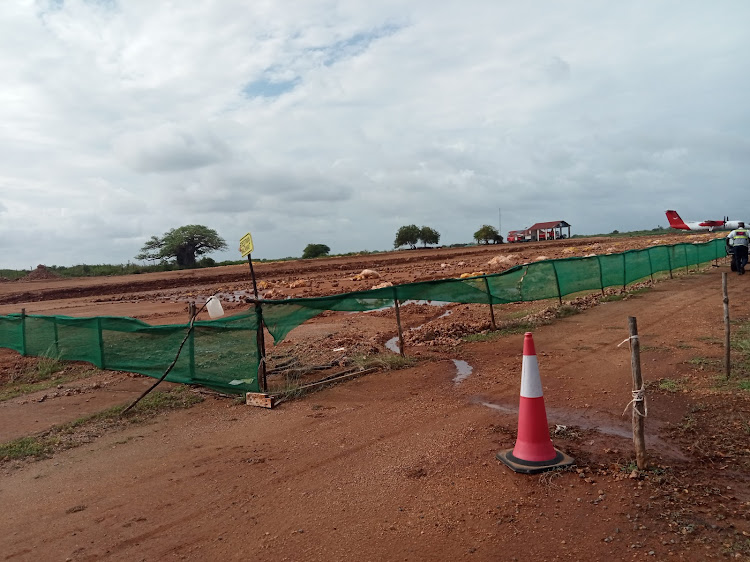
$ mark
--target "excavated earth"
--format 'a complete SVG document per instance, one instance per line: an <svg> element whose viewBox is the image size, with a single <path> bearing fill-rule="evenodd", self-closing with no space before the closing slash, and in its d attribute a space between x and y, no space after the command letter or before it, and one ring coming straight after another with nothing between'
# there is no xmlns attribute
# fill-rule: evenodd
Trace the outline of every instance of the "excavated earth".
<svg viewBox="0 0 750 562"><path fill-rule="evenodd" d="M559 309L557 301L496 306L494 311L501 328L531 319L553 444L576 459L573 468L536 475L517 474L495 459L496 452L513 447L516 433L523 333L490 333L489 306L408 302L401 307L408 368L375 371L280 404L272 410L249 407L231 398L210 394L201 404L118 430L104 430L86 443L39 461L0 461L0 558L7 560L548 560L667 560L748 559L750 555L750 397L747 365L736 360L730 383L724 377L722 273L730 271L725 261L638 285L645 289L600 300L598 295L580 295ZM344 257L254 264L264 298L324 295L479 272L492 273L538 259L605 253L708 238L675 235L626 239L592 238L529 244L415 250ZM252 289L247 264L199 270L105 278L62 279L40 268L29 279L0 283L0 313L131 316L153 324L186 323L190 301L199 304L218 292L228 314L247 309ZM154 381L135 374L93 370L87 378L0 402L0 443L32 434L133 399ZM391 354L396 334L395 312L390 309L357 314L327 312L292 331L283 343L267 339L269 361L349 365L354 356ZM648 410L645 422L648 468L636 470L629 408L632 386L627 320L637 317ZM747 302L750 277L728 276L730 315L737 329L750 318ZM38 361L0 348L0 383Z"/></svg>

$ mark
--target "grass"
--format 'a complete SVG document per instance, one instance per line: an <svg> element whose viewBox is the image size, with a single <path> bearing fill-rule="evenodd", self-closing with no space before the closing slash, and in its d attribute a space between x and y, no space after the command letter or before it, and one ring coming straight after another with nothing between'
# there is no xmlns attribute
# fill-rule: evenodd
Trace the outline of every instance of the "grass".
<svg viewBox="0 0 750 562"><path fill-rule="evenodd" d="M469 343L491 341L499 337L522 334L531 331L538 326L551 324L552 319L547 318L543 318L532 320L527 318L534 312L521 311L508 315L508 317L519 316L520 313L524 316L502 322L497 330L484 333L468 334L462 337L462 340ZM563 304L554 309L554 319L570 317L581 313L574 305Z"/></svg>
<svg viewBox="0 0 750 562"><path fill-rule="evenodd" d="M466 342L482 342L491 341L497 338L501 335L500 331L496 331L492 332L472 334L468 334L463 336L462 340Z"/></svg>
<svg viewBox="0 0 750 562"><path fill-rule="evenodd" d="M202 401L202 397L190 392L186 386L180 386L168 391L154 391L141 400L126 417L120 417L126 405L115 406L99 412L79 418L71 422L55 426L39 435L23 437L4 443L0 443L0 461L21 460L31 458L46 458L58 451L75 447L90 442L99 435L109 430L124 428L131 424L142 423L164 412L190 407Z"/></svg>
<svg viewBox="0 0 750 562"><path fill-rule="evenodd" d="M640 351L643 352L653 352L668 351L671 349L667 346L653 346L643 345L641 346L640 347Z"/></svg>
<svg viewBox="0 0 750 562"><path fill-rule="evenodd" d="M660 379L657 383L657 387L661 390L668 392L676 392L681 391L684 385L683 381L679 381L671 379L665 378L667 379Z"/></svg>
<svg viewBox="0 0 750 562"><path fill-rule="evenodd" d="M736 374L740 376L747 376L750 372L750 322L744 322L733 331L733 336L730 344L731 350L734 356L733 367L733 375L735 374L734 367L738 368Z"/></svg>
<svg viewBox="0 0 750 562"><path fill-rule="evenodd" d="M88 364L77 364L60 361L59 356L49 349L31 367L19 372L11 373L6 382L0 385L0 402L5 401L23 395L50 388L76 380L80 380L91 376L101 371Z"/></svg>
<svg viewBox="0 0 750 562"><path fill-rule="evenodd" d="M570 305L564 304L559 306L556 312L556 318L564 318L576 315L580 313L578 309Z"/></svg>
<svg viewBox="0 0 750 562"><path fill-rule="evenodd" d="M688 361L689 364L703 367L714 366L718 366L721 364L721 360L714 358L700 357L696 357L689 360Z"/></svg>

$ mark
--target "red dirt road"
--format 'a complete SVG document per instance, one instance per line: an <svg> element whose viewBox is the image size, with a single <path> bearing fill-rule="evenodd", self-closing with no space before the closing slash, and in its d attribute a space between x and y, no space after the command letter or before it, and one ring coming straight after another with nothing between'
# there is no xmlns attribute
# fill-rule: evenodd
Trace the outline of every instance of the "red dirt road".
<svg viewBox="0 0 750 562"><path fill-rule="evenodd" d="M599 305L533 331L554 444L576 457L577 470L533 476L515 474L495 459L496 451L514 446L520 377L522 335L505 336L484 342L407 347L407 354L423 358L414 368L371 374L264 411L214 397L188 410L161 416L153 423L103 435L94 442L34 463L5 463L0 486L0 555L6 560L451 560L747 559L750 549L750 402L747 391L726 392L717 381L723 349L721 266L658 283L646 293ZM290 335L290 344L311 340L332 348L345 336L374 346L396 333L385 312L372 315L330 315L315 319ZM631 474L633 453L629 414L621 415L631 396L630 354L626 344L628 315L638 317L644 378L649 383L646 428L650 470ZM184 303L145 296L139 303L119 301L93 302L94 295L65 300L57 295L54 301L15 301L0 308L62 310L91 315L133 306L159 323L182 316ZM434 263L409 273L410 264L358 263L343 271L335 264L313 273L309 291L324 290L356 269L371 267L392 279L428 276ZM730 276L731 317L748 319L747 278ZM457 323L470 314L485 322L486 308L457 305L443 322ZM487 263L487 255L450 258L468 269ZM472 374L456 383L454 359L468 362ZM0 407L31 410L36 403L15 398ZM681 392L659 390L659 379L679 380ZM411 327L426 320L415 312L405 320ZM139 291L134 288L105 298L133 297ZM292 273L281 272L273 282L281 286ZM14 293L1 283L0 298ZM15 354L4 350L0 357L9 362Z"/></svg>

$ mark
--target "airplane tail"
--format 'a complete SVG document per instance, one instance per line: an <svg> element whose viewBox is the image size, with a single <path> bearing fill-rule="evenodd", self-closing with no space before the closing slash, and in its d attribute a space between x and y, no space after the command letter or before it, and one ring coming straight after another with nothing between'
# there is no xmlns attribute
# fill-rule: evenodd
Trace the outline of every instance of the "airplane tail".
<svg viewBox="0 0 750 562"><path fill-rule="evenodd" d="M689 228L684 222L676 211L672 210L666 210L666 216L668 220L671 227L677 229L689 230Z"/></svg>

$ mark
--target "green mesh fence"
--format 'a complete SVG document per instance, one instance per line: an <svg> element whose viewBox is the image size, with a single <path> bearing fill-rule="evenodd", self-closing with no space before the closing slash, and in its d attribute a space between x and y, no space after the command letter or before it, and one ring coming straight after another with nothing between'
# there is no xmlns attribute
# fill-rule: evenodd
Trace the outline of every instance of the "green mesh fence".
<svg viewBox="0 0 750 562"><path fill-rule="evenodd" d="M615 254L542 261L515 267L501 273L464 279L445 279L315 298L288 299L283 301L261 301L264 324L276 342L282 341L291 330L324 311L369 311L393 306L395 301L431 301L496 304L557 298L576 293L626 285L659 273L708 262L726 256L724 239L715 239L705 243L661 246ZM13 349L24 355L45 356L90 362L101 368L134 372L159 378L169 366L188 330L188 325L152 326L132 318L103 317L85 318L12 314L0 317L0 347ZM259 324L256 312L252 310L212 321L197 321L167 381L196 384L231 393L259 392L258 368L260 361L256 337Z"/></svg>
<svg viewBox="0 0 750 562"><path fill-rule="evenodd" d="M364 311L393 306L395 300L436 301L466 303L487 303L498 304L559 298L579 292L600 290L615 286L622 287L660 272L664 272L708 262L726 256L724 239L716 239L702 244L679 244L671 246L661 246L615 254L541 261L512 268L501 273L464 279L448 279L415 283L325 297L292 299L281 301L263 301L263 321L276 342L281 341L295 327L326 310L347 311Z"/></svg>
<svg viewBox="0 0 750 562"><path fill-rule="evenodd" d="M188 333L189 325L175 325L153 326L132 318L106 317L83 318L13 314L0 317L0 347L13 349L24 355L52 357L57 359L85 361L104 369L128 371L159 378L173 361L183 340ZM167 377L167 381L202 385L229 393L257 392L259 388L257 373L259 361L256 340L258 322L255 310L229 317L210 321L196 321L175 365Z"/></svg>

